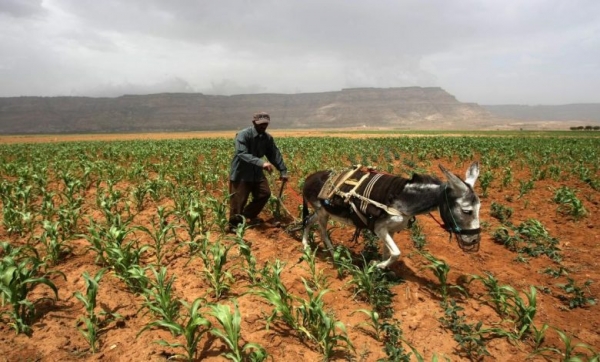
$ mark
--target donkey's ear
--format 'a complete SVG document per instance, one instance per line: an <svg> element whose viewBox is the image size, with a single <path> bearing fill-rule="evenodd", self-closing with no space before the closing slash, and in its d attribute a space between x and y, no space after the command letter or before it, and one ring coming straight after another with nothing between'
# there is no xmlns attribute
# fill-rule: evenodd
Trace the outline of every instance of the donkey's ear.
<svg viewBox="0 0 600 362"><path fill-rule="evenodd" d="M465 181L468 184L472 187L474 187L474 185L479 175L479 165L478 161L474 161L466 172Z"/></svg>
<svg viewBox="0 0 600 362"><path fill-rule="evenodd" d="M448 170L440 164L439 167L442 171L446 177L448 181L450 187L453 189L463 193L468 191L468 188L466 184L457 176Z"/></svg>

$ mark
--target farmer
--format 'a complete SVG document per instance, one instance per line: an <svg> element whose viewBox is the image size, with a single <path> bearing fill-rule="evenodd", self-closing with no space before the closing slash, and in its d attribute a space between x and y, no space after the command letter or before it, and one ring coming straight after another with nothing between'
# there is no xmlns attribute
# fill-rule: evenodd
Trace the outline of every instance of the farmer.
<svg viewBox="0 0 600 362"><path fill-rule="evenodd" d="M245 129L236 134L235 141L235 152L231 163L230 178L230 214L229 223L230 231L234 232L238 225L243 221L242 216L248 220L246 224L257 225L264 222L258 216L270 198L271 192L268 181L265 177L263 170L271 173L275 167L280 173L280 181L288 181L287 169L280 152L272 136L266 130L270 122L269 114L262 112L254 115L252 122L253 126ZM250 194L252 194L251 202L247 204ZM268 161L263 160L263 155Z"/></svg>

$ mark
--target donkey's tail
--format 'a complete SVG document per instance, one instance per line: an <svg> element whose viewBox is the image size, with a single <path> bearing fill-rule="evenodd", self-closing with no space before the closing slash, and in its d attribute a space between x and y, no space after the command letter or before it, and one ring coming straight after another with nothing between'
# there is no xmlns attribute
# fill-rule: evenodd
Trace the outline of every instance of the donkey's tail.
<svg viewBox="0 0 600 362"><path fill-rule="evenodd" d="M306 200L306 198L303 194L303 199L302 218L302 226L305 227L307 223L309 215L309 211L308 204Z"/></svg>

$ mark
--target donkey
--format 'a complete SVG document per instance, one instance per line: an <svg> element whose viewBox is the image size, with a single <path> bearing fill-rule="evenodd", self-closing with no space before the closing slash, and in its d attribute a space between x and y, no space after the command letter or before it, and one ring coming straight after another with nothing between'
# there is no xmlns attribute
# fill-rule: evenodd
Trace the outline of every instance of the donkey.
<svg viewBox="0 0 600 362"><path fill-rule="evenodd" d="M369 170L356 169L341 175L328 171L319 171L307 176L303 189L303 234L302 241L304 248L308 248L309 237L311 226L317 221L320 228L321 237L333 256L333 247L327 231L329 217L346 225L354 225L357 230L367 228L380 238L385 246L383 253L384 259L377 264L378 268L387 269L400 257L400 251L392 238L395 233L407 228L416 215L428 213L437 208L444 223L442 227L456 238L458 244L463 251L478 251L481 231L479 221L480 200L473 188L479 174L479 163L475 160L468 169L464 181L441 165L438 165L446 178L446 183L433 176L416 174L409 179ZM315 210L309 215L308 204Z"/></svg>

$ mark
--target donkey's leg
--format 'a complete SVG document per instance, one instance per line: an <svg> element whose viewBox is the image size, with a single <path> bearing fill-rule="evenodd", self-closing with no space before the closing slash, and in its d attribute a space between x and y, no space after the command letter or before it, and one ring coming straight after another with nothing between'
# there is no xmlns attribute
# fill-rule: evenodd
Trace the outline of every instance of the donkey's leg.
<svg viewBox="0 0 600 362"><path fill-rule="evenodd" d="M392 236L385 225L381 225L375 228L375 233L383 243L385 248L383 252L384 257L389 255L389 257L376 265L382 269L386 269L396 261L397 261L401 254L399 249L393 239Z"/></svg>
<svg viewBox="0 0 600 362"><path fill-rule="evenodd" d="M309 240L310 230L312 226L315 222L317 220L318 216L316 212L315 212L308 216L308 217L305 224L303 232L302 242L304 249L308 249L309 247Z"/></svg>
<svg viewBox="0 0 600 362"><path fill-rule="evenodd" d="M318 220L319 226L321 233L321 238L322 240L325 244L329 252L331 253L332 257L334 257L334 252L333 248L332 243L327 232L327 224L329 220L329 214L323 209L319 209L317 212L318 216Z"/></svg>

